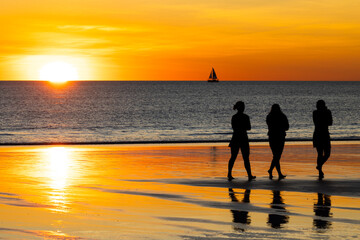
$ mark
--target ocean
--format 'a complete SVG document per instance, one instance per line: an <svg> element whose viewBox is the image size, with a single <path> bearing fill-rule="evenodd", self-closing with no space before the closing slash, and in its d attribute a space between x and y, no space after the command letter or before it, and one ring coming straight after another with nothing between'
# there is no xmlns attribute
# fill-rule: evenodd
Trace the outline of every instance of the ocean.
<svg viewBox="0 0 360 240"><path fill-rule="evenodd" d="M236 101L245 101L245 112L250 117L252 128L248 133L251 141L266 141L267 135L266 116L269 112L272 104L278 103L289 120L290 128L287 134L287 140L310 140L314 129L312 115L317 100L323 99L332 113L334 122L330 129L332 139L345 140L360 139L360 108L360 82L277 82L223 81L218 83L179 81L137 81L133 82L123 81L86 81L68 82L63 85L55 85L47 82L31 81L0 81L0 144L59 143L82 143L193 142L229 141L232 133L230 120L234 112L232 108Z"/></svg>

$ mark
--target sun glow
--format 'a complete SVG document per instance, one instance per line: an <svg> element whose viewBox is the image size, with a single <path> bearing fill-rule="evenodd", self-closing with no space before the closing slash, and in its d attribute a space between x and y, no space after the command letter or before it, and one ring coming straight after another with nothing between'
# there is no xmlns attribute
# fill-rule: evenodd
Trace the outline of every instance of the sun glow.
<svg viewBox="0 0 360 240"><path fill-rule="evenodd" d="M66 62L58 61L56 62L52 62L45 65L41 68L39 72L39 76L40 80L44 80L59 83L65 82L71 80L78 80L78 72L76 68L72 65Z"/></svg>

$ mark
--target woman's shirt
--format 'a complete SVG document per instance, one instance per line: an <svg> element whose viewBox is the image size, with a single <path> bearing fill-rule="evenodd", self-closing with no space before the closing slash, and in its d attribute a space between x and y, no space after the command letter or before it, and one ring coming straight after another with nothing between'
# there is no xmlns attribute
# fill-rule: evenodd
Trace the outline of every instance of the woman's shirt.
<svg viewBox="0 0 360 240"><path fill-rule="evenodd" d="M234 133L233 132L233 137L239 138L243 137L247 137L247 131L250 130L251 130L251 126L249 116L243 113L238 113L234 115L233 114L232 120L231 122Z"/></svg>
<svg viewBox="0 0 360 240"><path fill-rule="evenodd" d="M268 126L268 135L271 136L275 136L273 135L280 136L286 136L286 132L289 128L289 125L288 120L285 114L281 113L275 113L277 114L271 113L267 115L266 122Z"/></svg>
<svg viewBox="0 0 360 240"><path fill-rule="evenodd" d="M331 111L327 109L323 110L315 110L313 113L313 120L315 127L315 132L318 133L329 133L328 126L331 126L333 122L332 117Z"/></svg>

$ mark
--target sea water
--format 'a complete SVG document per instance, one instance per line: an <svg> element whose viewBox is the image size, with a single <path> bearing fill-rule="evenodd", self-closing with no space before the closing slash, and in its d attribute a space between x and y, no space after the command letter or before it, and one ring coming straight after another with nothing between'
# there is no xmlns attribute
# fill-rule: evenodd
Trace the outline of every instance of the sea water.
<svg viewBox="0 0 360 240"><path fill-rule="evenodd" d="M61 85L36 81L0 81L0 143L14 144L29 143L50 143L54 142L71 143L135 142L208 141L228 141L231 137L231 116L236 113L232 108L236 101L245 101L245 113L249 115L252 127L249 136L250 140L267 140L267 126L265 120L272 104L278 103L289 120L290 128L287 134L287 140L310 140L314 129L312 115L317 100L323 99L332 113L334 122L330 129L332 139L360 139L360 108L360 82L273 82L227 81L216 83L180 81L138 81L134 82L120 81L86 81L68 82Z"/></svg>

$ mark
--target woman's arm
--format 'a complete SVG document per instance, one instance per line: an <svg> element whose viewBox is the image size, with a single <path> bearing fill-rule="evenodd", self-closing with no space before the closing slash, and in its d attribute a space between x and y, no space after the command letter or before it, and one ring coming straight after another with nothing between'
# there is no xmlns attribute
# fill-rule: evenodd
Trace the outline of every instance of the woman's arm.
<svg viewBox="0 0 360 240"><path fill-rule="evenodd" d="M333 122L332 114L330 110L328 110L329 114L329 120L328 118L329 121L328 126L332 126Z"/></svg>
<svg viewBox="0 0 360 240"><path fill-rule="evenodd" d="M246 130L251 130L251 125L249 116L246 115L247 119Z"/></svg>
<svg viewBox="0 0 360 240"><path fill-rule="evenodd" d="M288 117L287 119L286 115L284 115L284 127L285 131L289 130L289 126Z"/></svg>

